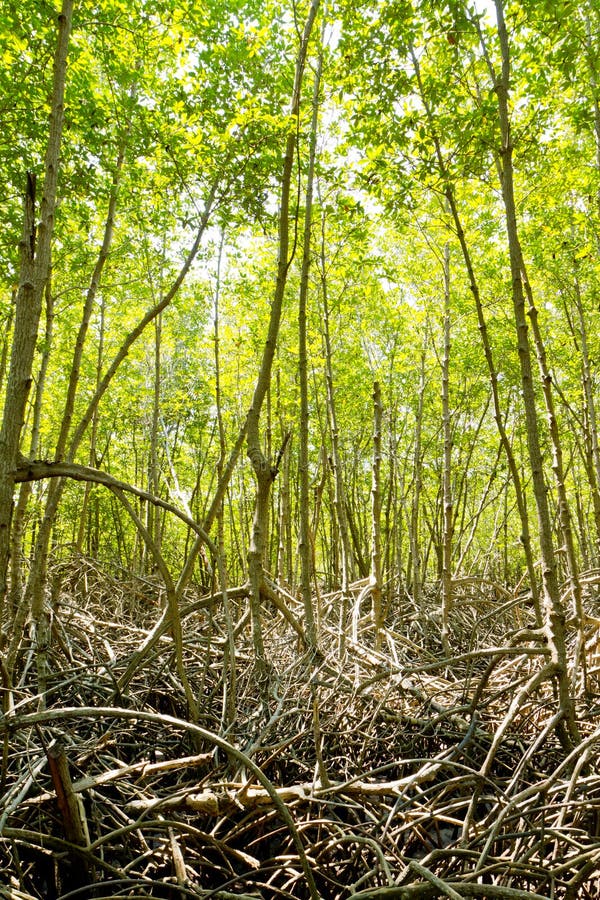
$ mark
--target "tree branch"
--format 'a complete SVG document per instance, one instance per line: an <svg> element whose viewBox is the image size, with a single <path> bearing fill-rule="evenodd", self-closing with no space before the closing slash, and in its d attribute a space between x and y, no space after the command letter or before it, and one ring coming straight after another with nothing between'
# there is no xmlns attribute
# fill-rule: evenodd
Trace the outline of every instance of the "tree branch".
<svg viewBox="0 0 600 900"><path fill-rule="evenodd" d="M16 483L40 480L45 478L66 477L75 480L100 484L112 490L121 490L134 495L171 513L180 519L198 535L207 546L214 557L217 553L217 549L205 530L184 512L174 505L146 491L115 478L108 473L94 468L73 463L60 461L28 460L21 457L13 478Z"/></svg>

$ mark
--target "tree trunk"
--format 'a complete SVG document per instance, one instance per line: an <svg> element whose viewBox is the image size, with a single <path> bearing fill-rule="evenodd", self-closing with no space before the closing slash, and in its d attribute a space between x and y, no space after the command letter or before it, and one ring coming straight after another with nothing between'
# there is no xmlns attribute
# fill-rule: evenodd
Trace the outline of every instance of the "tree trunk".
<svg viewBox="0 0 600 900"><path fill-rule="evenodd" d="M558 514L561 534L564 545L568 578L573 606L573 611L579 633L578 650L576 656L576 672L581 665L582 685L585 690L587 681L586 668L584 616L579 569L575 548L570 508L565 481L565 470L562 447L555 409L552 385L552 377L548 366L546 352L539 326L538 315L519 244L518 250L521 255L521 275L526 297L529 305L528 314L533 335L545 402L552 453L552 468L554 475L558 500Z"/></svg>
<svg viewBox="0 0 600 900"><path fill-rule="evenodd" d="M557 681L560 709L567 727L565 732L562 728L559 735L568 748L579 740L579 735L567 675L567 662L565 638L565 613L561 600L556 568L556 559L552 536L552 530L539 436L539 425L532 374L531 355L525 306L525 295L522 277L522 255L518 235L513 179L511 131L508 105L510 76L510 59L508 37L504 17L503 0L495 0L502 60L502 72L495 85L497 97L501 135L501 186L505 212L512 283L512 295L520 368L527 443L535 501L537 510L542 568L542 578L545 627L552 664Z"/></svg>
<svg viewBox="0 0 600 900"><path fill-rule="evenodd" d="M152 408L150 431L150 446L148 472L148 492L158 497L160 491L159 480L160 476L159 467L159 454L158 449L161 400L161 354L162 332L162 313L156 317L154 324L154 362ZM159 551L161 547L161 517L157 508L148 503L146 526L150 536Z"/></svg>
<svg viewBox="0 0 600 900"><path fill-rule="evenodd" d="M98 333L98 344L96 358L96 391L100 382L104 355L105 315L105 303L103 298L100 304L100 317ZM88 510L91 492L91 484L86 482L79 520L79 525L76 545L79 553L83 552L84 541L88 518ZM91 423L89 453L89 465L97 468L101 463L101 457L98 451L97 444L98 422L98 410L96 409L93 415Z"/></svg>
<svg viewBox="0 0 600 900"><path fill-rule="evenodd" d="M313 84L312 113L306 193L302 261L298 317L299 349L300 421L299 448L299 528L300 586L304 609L306 635L311 647L317 647L316 625L312 599L313 554L310 525L309 490L310 486L309 471L309 415L308 392L307 325L308 280L310 267L313 191L320 89L322 69L322 48L319 49Z"/></svg>
<svg viewBox="0 0 600 900"><path fill-rule="evenodd" d="M57 461L64 458L73 415L85 341L104 266L108 257L112 240L119 182L125 150L121 148L117 161L108 207L102 244L87 292L80 325L75 343L65 404L55 454ZM50 483L43 517L38 534L27 587L25 605L20 615L20 620L30 612L43 646L47 640L44 636L46 624L44 620L44 590L47 573L47 564L51 534L60 500L64 489L64 483L59 479Z"/></svg>
<svg viewBox="0 0 600 900"><path fill-rule="evenodd" d="M577 270L577 261L574 259L575 271L574 289L578 323L578 333L581 350L582 380L584 401L587 423L587 433L591 462L590 472L588 478L593 501L596 525L595 560L596 566L600 558L600 445L598 435L598 426L596 408L593 389L592 372L588 341L588 333Z"/></svg>
<svg viewBox="0 0 600 900"><path fill-rule="evenodd" d="M415 428L412 477L412 497L410 519L410 531L409 535L411 568L411 584L413 600L416 608L420 609L422 588L422 569L421 546L419 531L422 480L422 453L421 442L425 387L425 346L422 347L420 360L419 381L417 404L415 415Z"/></svg>
<svg viewBox="0 0 600 900"><path fill-rule="evenodd" d="M40 220L36 237L35 220L35 178L28 174L24 216L24 224L20 252L20 272L10 364L0 436L0 621L2 620L7 588L7 576L11 536L14 478L29 389L43 296L49 272L57 195L61 140L64 116L64 101L68 48L72 20L73 0L64 0L58 19L58 35L54 61L54 72L48 140L45 157L45 173Z"/></svg>
<svg viewBox="0 0 600 900"><path fill-rule="evenodd" d="M381 389L379 382L375 381L373 387L373 448L372 471L371 500L371 565L370 574L375 640L375 647L378 651L381 647L383 624L382 592L381 583L381 462L382 456L381 443L382 409Z"/></svg>
<svg viewBox="0 0 600 900"><path fill-rule="evenodd" d="M442 473L443 519L442 578L442 619L441 638L443 650L446 656L450 656L449 633L449 619L452 603L453 580L452 575L453 509L451 474L452 452L452 439L449 388L450 365L450 246L447 241L444 248L444 317L443 324L444 346L442 365L442 409L443 431L443 468Z"/></svg>
<svg viewBox="0 0 600 900"><path fill-rule="evenodd" d="M224 505L221 498L216 511L217 527L217 556L216 563L223 600L223 607L226 625L227 641L224 648L224 667L228 672L229 677L223 679L223 721L228 726L234 721L237 701L237 676L234 629L231 605L227 589L227 563L225 543ZM226 446L225 429L222 412L221 393L220 328L220 311L221 273L225 235L224 229L221 233L218 252L214 296L214 351L215 373L215 403L217 419L219 448L219 456L216 467L218 484L223 478L226 456ZM177 585L178 596L182 588L181 581Z"/></svg>
<svg viewBox="0 0 600 900"><path fill-rule="evenodd" d="M33 487L32 483L25 483L21 485L12 523L10 563L10 587L9 614L11 618L16 614L23 597L23 576L22 565L24 554L23 542L26 511ZM46 309L46 321L42 355L37 379L29 451L30 458L35 458L39 451L41 416L47 370L49 362L53 336L54 304L51 273L50 273L45 287Z"/></svg>
<svg viewBox="0 0 600 900"><path fill-rule="evenodd" d="M258 676L263 688L267 672L260 613L265 545L268 526L270 489L277 470L263 452L260 431L261 410L269 387L281 317L283 300L289 267L291 263L289 234L290 230L290 201L292 174L297 136L296 128L289 131L286 143L282 175L279 221L277 278L271 306L268 330L261 363L247 420L247 454L254 471L256 482L256 494L254 516L248 557L254 648ZM299 125L301 89L309 42L320 0L312 0L297 55L290 113L292 119Z"/></svg>
<svg viewBox="0 0 600 900"><path fill-rule="evenodd" d="M494 417L511 476L521 523L521 538L532 596L537 625L541 627L543 620L539 596L526 500L522 485L522 481L510 440L505 428L498 388L498 375L490 342L479 285L476 278L470 251L459 212L454 186L450 178L442 152L440 139L434 126L432 112L423 87L418 59L413 52L412 56L420 92L425 108L434 144L439 171L445 182L445 195L459 242L469 280L469 284L475 304L480 335L490 378L494 413Z"/></svg>
<svg viewBox="0 0 600 900"><path fill-rule="evenodd" d="M344 654L346 641L345 633L351 602L350 584L351 580L350 574L352 565L351 542L347 513L346 496L342 470L342 463L339 445L339 435L333 375L332 354L329 323L328 289L326 275L324 236L324 224L323 222L321 253L321 274L323 309L323 335L325 362L325 373L328 419L331 438L331 457L330 462L334 480L333 504L339 531L340 544L341 600L339 614L339 653L341 658Z"/></svg>

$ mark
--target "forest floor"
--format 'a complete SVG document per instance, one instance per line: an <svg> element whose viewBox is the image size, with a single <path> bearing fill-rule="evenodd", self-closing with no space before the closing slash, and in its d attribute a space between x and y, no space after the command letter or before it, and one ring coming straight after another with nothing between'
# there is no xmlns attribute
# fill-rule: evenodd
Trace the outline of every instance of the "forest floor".
<svg viewBox="0 0 600 900"><path fill-rule="evenodd" d="M558 741L552 680L538 678L547 658L525 598L473 579L457 583L451 633L452 659L442 654L436 594L425 597L419 610L406 595L395 596L380 650L375 649L364 583L355 586L344 647L339 647L339 593L320 596L321 656L316 661L303 651L293 630L278 612L265 610L264 630L270 674L261 700L249 626L240 603L236 643L236 696L232 695L222 603L190 594L182 610L184 671L199 709L191 712L170 634L155 627L161 618L161 591L151 580L113 577L88 560L78 560L63 568L48 657L49 678L44 705L36 693L35 659L22 655L20 683L6 696L1 726L3 749L0 813L0 896L11 900L97 898L323 898L329 900L380 898L600 898L600 692L594 636L590 633L585 692L580 664L571 672L581 741L570 750ZM302 604L285 594L283 600L298 618ZM599 579L588 578L589 602Z"/></svg>

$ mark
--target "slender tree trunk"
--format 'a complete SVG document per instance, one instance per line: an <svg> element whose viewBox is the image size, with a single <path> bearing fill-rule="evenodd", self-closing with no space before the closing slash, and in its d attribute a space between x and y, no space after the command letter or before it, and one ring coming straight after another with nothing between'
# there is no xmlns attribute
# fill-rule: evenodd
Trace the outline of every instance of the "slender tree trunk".
<svg viewBox="0 0 600 900"><path fill-rule="evenodd" d="M375 381L373 387L373 448L372 471L371 500L371 565L370 574L374 629L375 635L375 648L379 651L382 641L383 619L381 572L381 470L382 450L381 446L382 410L381 390L379 382Z"/></svg>
<svg viewBox="0 0 600 900"><path fill-rule="evenodd" d="M161 354L162 332L162 312L154 321L154 361L152 407L150 431L150 447L148 473L148 492L158 497L160 492L159 479L159 433L161 398ZM153 542L160 553L161 547L161 517L158 509L152 504L147 504L147 519L146 526Z"/></svg>
<svg viewBox="0 0 600 900"><path fill-rule="evenodd" d="M577 270L577 262L575 259L575 273L574 286L582 369L582 379L584 402L587 419L587 430L591 460L591 470L588 478L593 500L596 524L595 559L596 565L600 559L600 445L598 435L598 422L592 382L592 369L589 350L588 333Z"/></svg>
<svg viewBox="0 0 600 900"><path fill-rule="evenodd" d="M397 501L398 494L396 456L393 437L395 429L395 413L388 407L387 447L386 452L388 464L388 488L385 503L384 521L385 525L385 538L383 558L383 568L387 581L387 589L385 601L385 614L390 610L394 591L401 587L401 572L395 573L396 543L402 539L403 523L402 511Z"/></svg>
<svg viewBox="0 0 600 900"><path fill-rule="evenodd" d="M413 458L412 485L412 496L410 520L410 534L409 539L410 547L412 594L414 603L417 609L420 608L422 589L422 567L420 532L420 514L422 479L422 450L421 443L425 388L425 346L422 347L420 361L418 394L415 415L414 447Z"/></svg>
<svg viewBox="0 0 600 900"><path fill-rule="evenodd" d="M290 531L291 518L290 507L290 454L288 451L283 459L278 500L277 559L276 569L278 583L291 587L290 571L291 567L290 550L288 538Z"/></svg>
<svg viewBox="0 0 600 900"><path fill-rule="evenodd" d="M10 593L9 610L11 617L15 615L23 598L23 583L22 560L24 553L23 543L25 518L28 504L33 488L33 482L21 484L12 522L10 572ZM53 336L54 304L51 273L50 273L45 287L46 317L43 351L37 379L29 451L29 458L34 459L39 453L41 416L46 377L50 356Z"/></svg>
<svg viewBox="0 0 600 900"><path fill-rule="evenodd" d="M221 498L216 511L217 527L217 556L216 563L223 600L223 607L226 625L227 640L224 651L224 666L230 678L224 678L223 717L225 725L230 725L235 717L237 698L237 669L236 665L234 627L230 600L227 588L227 560L225 542L224 504ZM226 458L226 440L222 406L220 345L220 312L221 274L225 241L225 229L220 234L214 295L214 350L215 372L215 402L217 419L219 454L216 467L218 484L222 482ZM181 591L181 583L177 584L177 592Z"/></svg>
<svg viewBox="0 0 600 900"><path fill-rule="evenodd" d="M513 268L513 258L519 269L520 296L528 302L527 314L531 325L547 416L548 428L552 450L552 466L558 497L558 515L567 563L567 570L575 617L579 627L579 656L583 649L585 642L583 631L583 611L579 569L574 542L570 509L565 481L562 446L555 410L551 374L548 366L546 352L539 325L538 314L529 280L518 235L512 183L512 147L510 143L510 123L508 109L508 77L510 73L510 62L508 40L501 4L497 4L498 28L502 54L502 80L497 80L489 54L485 53L486 61L491 75L496 84L499 106L499 117L502 136L509 154L502 152L496 155L496 165L504 200L508 225L509 247L511 254L511 272ZM583 684L586 685L585 658L581 656ZM508 183L505 184L507 160L508 159ZM479 29L480 37L485 50L482 34Z"/></svg>
<svg viewBox="0 0 600 900"><path fill-rule="evenodd" d="M557 681L560 707L567 729L559 735L567 746L578 741L579 735L567 675L567 661L565 635L565 613L561 600L557 574L551 522L539 435L539 424L534 390L523 280L522 254L519 242L514 194L511 133L509 111L510 60L508 35L504 18L503 0L495 0L502 60L501 77L496 80L495 88L497 96L502 145L500 150L502 177L501 185L505 211L512 283L512 296L520 366L525 425L534 494L538 517L539 536L542 565L542 578L546 633L553 667Z"/></svg>
<svg viewBox="0 0 600 900"><path fill-rule="evenodd" d="M88 513L91 491L91 483L86 482L79 520L79 524L76 547L79 553L83 552L85 534L88 521ZM96 359L96 391L101 378L104 354L105 316L105 303L103 298L100 303L98 345ZM97 448L98 426L98 410L96 409L93 414L90 432L89 465L97 469L101 464L101 458Z"/></svg>
<svg viewBox="0 0 600 900"><path fill-rule="evenodd" d="M220 308L221 274L225 236L225 231L223 230L220 237L217 261L216 279L214 295L214 349L215 371L215 403L217 419L219 454L216 467L218 484L222 481L226 457L226 444L225 427L223 418L221 382L220 337ZM224 505L221 498L216 515L217 521L217 546L226 571L226 560L224 522Z"/></svg>
<svg viewBox="0 0 600 900"><path fill-rule="evenodd" d="M58 19L58 35L54 61L54 71L49 132L45 158L45 177L37 236L34 223L35 209L35 179L29 174L25 203L23 234L21 244L20 273L12 348L0 437L0 621L2 621L7 589L7 576L11 537L14 479L26 404L30 388L32 367L44 291L49 272L57 195L60 153L64 115L64 98L69 40L72 20L73 0L64 0Z"/></svg>
<svg viewBox="0 0 600 900"><path fill-rule="evenodd" d="M277 471L263 452L260 431L261 410L269 387L281 317L283 300L289 267L291 263L290 248L290 201L292 174L297 137L295 129L290 129L286 143L282 174L279 221L277 277L271 307L267 337L250 409L248 413L246 438L248 455L254 471L256 482L256 495L254 516L248 557L254 648L259 680L264 681L267 671L260 617L261 591L263 576L263 563L268 527L270 489ZM320 1L312 0L297 55L290 114L294 122L299 125L301 90L310 37Z"/></svg>
<svg viewBox="0 0 600 900"><path fill-rule="evenodd" d="M551 375L547 361L547 356L540 330L538 316L530 283L527 276L524 262L519 244L518 250L521 255L521 268L522 280L529 308L527 313L530 321L542 384L552 451L552 464L558 499L558 514L561 534L564 546L569 584L573 607L573 611L579 634L578 650L576 654L576 672L581 666L582 684L585 690L587 684L585 646L584 614L578 564L572 526L572 519L565 481L565 470L562 447L555 409Z"/></svg>
<svg viewBox="0 0 600 900"><path fill-rule="evenodd" d="M311 567L317 600L317 606L315 612L315 626L318 637L320 630L320 626L323 611L320 587L316 571L316 539L318 534L323 495L328 479L328 460L325 446L321 446L319 461L320 477L315 479L312 486L313 507L309 533L311 556Z"/></svg>
<svg viewBox="0 0 600 900"><path fill-rule="evenodd" d="M453 597L452 560L453 528L453 502L451 477L452 451L452 438L450 404L450 354L451 344L450 299L450 246L447 241L444 248L444 319L443 323L444 345L442 364L442 409L443 431L443 471L442 475L443 511L442 585L442 617L441 638L443 650L446 656L450 656L449 633L449 619Z"/></svg>
<svg viewBox="0 0 600 900"><path fill-rule="evenodd" d="M367 545L366 532L366 528L361 528L362 523L360 517L361 508L366 508L362 498L353 504L350 501L349 492L346 488L345 495L345 506L346 520L351 541L352 555L349 557L352 562L350 572L355 563L360 578L366 578L369 574L369 563L363 552ZM354 465L354 474L356 474L357 467L355 458Z"/></svg>
<svg viewBox="0 0 600 900"><path fill-rule="evenodd" d="M521 523L521 538L532 596L537 625L541 627L543 619L538 588L526 500L521 478L510 439L505 428L498 388L498 375L491 346L480 292L469 248L459 212L454 186L450 178L442 152L439 136L434 126L433 115L422 84L418 59L413 52L412 56L420 92L425 108L434 144L439 171L445 181L445 196L452 218L469 278L469 284L475 304L480 335L490 378L494 413L494 417L511 476Z"/></svg>
<svg viewBox="0 0 600 900"><path fill-rule="evenodd" d="M346 641L345 632L352 598L350 590L352 558L345 489L342 470L342 463L339 445L339 436L333 374L332 354L330 332L328 289L326 275L324 235L324 224L323 222L321 249L321 278L323 309L323 333L328 420L331 438L331 465L334 481L334 489L333 502L339 531L340 545L341 595L339 618L339 649L340 657L344 656Z"/></svg>
<svg viewBox="0 0 600 900"><path fill-rule="evenodd" d="M311 236L314 176L322 63L322 49L320 48L316 66L313 87L312 112L305 206L303 245L298 317L299 350L300 420L299 447L299 532L300 586L304 609L306 635L311 647L316 647L317 643L316 625L312 599L312 577L313 551L311 538L309 492L310 488L309 467L309 413L308 390L307 321L307 305L309 289L309 275L311 256Z"/></svg>

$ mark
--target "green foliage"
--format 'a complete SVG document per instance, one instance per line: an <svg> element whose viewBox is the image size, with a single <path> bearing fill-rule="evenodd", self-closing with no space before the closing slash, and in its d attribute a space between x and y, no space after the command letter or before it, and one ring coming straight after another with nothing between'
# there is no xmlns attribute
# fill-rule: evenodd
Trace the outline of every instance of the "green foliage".
<svg viewBox="0 0 600 900"><path fill-rule="evenodd" d="M99 407L95 428L95 460L126 480L147 485L153 452L157 457L159 490L176 501L174 476L199 517L211 499L219 457L218 412L225 430L226 451L233 445L250 401L265 338L276 268L277 210L282 151L290 126L291 67L303 11L278 0L176 3L171 0L102 0L78 5L71 44L53 264L54 330L42 410L40 452L51 457L60 425L82 305L98 258L114 178L120 178L113 242L102 276L83 353L73 420L76 425L125 336L171 287L194 239L209 191L216 184L215 207L203 248L174 301L162 316L158 389L153 325L137 340ZM327 13L309 294L310 471L317 485L330 444L324 398L323 291L327 291L340 436L347 480L362 538L368 544L372 380L383 382L385 402L384 494L400 523L409 517L421 356L425 352L421 542L439 539L442 438L440 425L444 246L449 243L451 263L451 406L457 525L475 518L482 493L500 491L502 475L487 372L469 278L446 198L456 201L478 284L497 370L503 420L514 441L520 467L524 459L519 364L513 333L508 253L496 168L502 165L495 80L500 65L497 35L492 19L461 0L389 0L376 4L338 2ZM506 7L512 54L511 115L519 224L525 259L560 400L561 429L570 463L570 490L584 483L580 439L569 436L573 422L587 422L582 386L580 301L592 360L598 355L600 194L598 92L598 19L593 4L528 1ZM0 245L0 309L7 322L17 270L24 175L30 169L42 180L57 8L50 2L5 3L0 15L0 170L4 183ZM314 46L303 90L296 156L292 231L296 238L269 402L271 456L295 427L299 403L297 309L311 80ZM134 530L102 492L94 491L94 527L108 555L136 555ZM249 470L242 461L235 476L225 542L232 558L243 559L242 536L250 525ZM472 560L489 547L498 513L485 507L471 548ZM166 519L163 534L172 559L182 562L182 528ZM214 312L219 291L220 407L216 407ZM514 566L521 564L518 518L511 512L507 534ZM82 491L70 487L66 500L70 520L76 519ZM217 285L218 226L226 232L222 264ZM76 457L87 464L92 436L88 434ZM292 437L290 473L296 473L296 442ZM333 545L316 548L323 565ZM393 543L397 520L383 529Z"/></svg>

